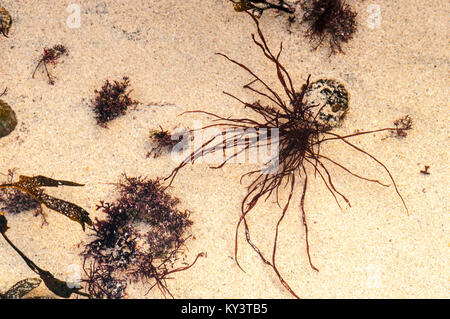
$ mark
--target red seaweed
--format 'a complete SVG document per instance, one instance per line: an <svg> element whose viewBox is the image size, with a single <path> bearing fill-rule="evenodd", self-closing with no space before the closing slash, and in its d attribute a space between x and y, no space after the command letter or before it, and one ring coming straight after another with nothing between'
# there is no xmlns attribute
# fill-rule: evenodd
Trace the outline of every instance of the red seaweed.
<svg viewBox="0 0 450 319"><path fill-rule="evenodd" d="M36 72L41 65L43 65L45 71L50 85L54 85L55 81L53 76L49 73L47 65L50 64L55 65L57 64L59 59L64 55L68 55L68 51L66 47L63 45L59 44L51 48L44 48L43 52L32 75L32 78L34 78Z"/></svg>
<svg viewBox="0 0 450 319"><path fill-rule="evenodd" d="M138 101L132 100L129 96L132 90L128 90L130 83L129 78L125 76L122 82L117 81L111 82L107 79L106 81L100 90L95 90L96 96L91 106L95 116L98 125L106 128L108 123L109 122L118 117L125 114L128 108L139 103Z"/></svg>
<svg viewBox="0 0 450 319"><path fill-rule="evenodd" d="M343 53L341 45L352 39L357 27L356 19L357 13L353 11L351 7L343 0L307 0L302 2L302 7L304 11L302 22L308 24L308 29L306 35L314 45L314 49L316 49L323 44L324 40L328 38L332 54L339 52Z"/></svg>
<svg viewBox="0 0 450 319"><path fill-rule="evenodd" d="M96 209L101 210L106 216L103 220L96 219L94 226L95 233L92 241L86 244L82 254L84 261L87 287L87 291L96 298L122 298L126 296L126 288L128 283L140 280L150 283L150 290L156 285L164 295L168 294L173 297L166 284L169 274L186 269L193 265L202 254L198 255L194 262L186 268L175 268L174 265L185 242L189 237L186 233L188 227L192 225L189 211L182 212L176 208L178 200L165 192L159 180L153 180L140 177L132 178L124 175L122 179L116 186L120 195L118 199L112 203L100 202ZM145 231L137 230L143 227Z"/></svg>
<svg viewBox="0 0 450 319"><path fill-rule="evenodd" d="M332 132L332 127L318 117L326 105L314 104L305 102L305 94L310 86L310 76L299 90L295 88L291 77L280 61L282 44L276 54L272 53L260 28L257 18L250 14L257 26L257 36L251 34L254 43L275 68L277 80L283 89L279 92L245 65L236 61L224 54L218 54L249 73L254 80L244 86L245 89L255 94L265 102L258 100L251 102L246 102L232 94L225 92L224 93L239 102L247 109L254 112L254 117L238 118L223 116L200 110L189 111L184 113L202 114L214 117L214 122L203 127L204 130L213 127L222 128L222 133L205 142L182 161L166 179L170 186L182 168L203 156L214 153L217 149L234 148L235 152L213 168L217 169L222 167L242 153L251 149L275 144L268 131L275 130L279 131L277 170L271 173L260 169L248 172L242 176L241 181L246 177L254 177L247 187L247 194L241 202L241 215L235 229L235 259L238 266L243 270L238 259L238 238L240 226L244 227L246 241L266 265L272 268L282 285L295 297L300 298L283 277L276 263L277 247L279 236L279 227L288 212L292 198L300 194L300 216L305 232L306 253L311 269L318 271L312 262L308 232L308 225L305 206L305 201L311 173L322 181L339 206L341 199L350 206L350 202L344 194L336 188L329 166L334 166L359 179L387 187L388 185L377 180L357 174L342 164L324 154L323 149L328 143L339 142L368 157L384 169L406 210L406 205L388 168L374 156L368 153L349 140L353 137L388 131L403 131L410 128L385 128L342 135ZM248 216L260 200L264 201L273 196L282 212L276 223L271 256L266 256L252 240ZM249 143L241 132L226 135L221 142L215 141L226 129L248 129L256 131L258 136L257 142ZM278 195L284 188L288 188L288 197L282 204ZM271 164L271 159L264 164ZM300 185L300 192L296 190Z"/></svg>

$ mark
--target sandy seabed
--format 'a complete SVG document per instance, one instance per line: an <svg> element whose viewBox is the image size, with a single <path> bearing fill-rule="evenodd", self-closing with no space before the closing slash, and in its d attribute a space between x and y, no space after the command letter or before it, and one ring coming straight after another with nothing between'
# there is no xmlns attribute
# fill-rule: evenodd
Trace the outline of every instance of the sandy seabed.
<svg viewBox="0 0 450 319"><path fill-rule="evenodd" d="M0 38L0 88L8 87L8 95L2 98L16 111L19 123L15 131L0 140L0 173L16 166L23 175L40 175L86 183L84 188L51 190L51 194L78 204L88 210L93 218L102 216L95 208L100 200L116 198L113 184L124 171L130 176L166 177L176 165L168 154L155 159L145 157L151 145L148 137L149 129L183 127L192 128L194 119L206 122L212 118L196 115L176 116L186 110L199 109L223 115L244 116L249 114L239 103L222 94L223 89L247 100L255 98L241 87L252 79L247 73L213 53L222 52L251 67L262 77L275 80L273 67L253 44L250 35L256 28L247 15L235 13L227 0L76 1L81 9L81 28L68 28L66 7L75 1L20 0L0 2L10 12L14 21L8 38ZM333 78L344 82L351 95L348 117L338 134L392 126L393 121L409 113L415 126L404 139L383 139L383 133L355 138L354 142L382 161L392 173L409 209L407 215L392 187L385 188L356 179L337 168L332 168L336 186L348 196L353 207L340 210L320 179L311 179L306 202L312 257L320 272L312 271L308 263L297 195L281 227L277 264L284 277L302 298L449 298L449 189L448 184L449 116L448 91L449 75L449 3L444 0L424 1L416 0L393 2L388 0L366 1L347 0L358 13L359 28L353 40L344 46L345 53L330 57L327 47L314 51L303 36L303 26L288 33L286 17L267 11L259 21L272 49L283 43L282 60L298 88L310 73L312 79ZM175 274L168 287L176 298L291 298L271 269L263 264L241 234L239 256L246 273L240 271L234 260L234 232L246 188L238 182L251 165L230 165L220 170L210 170L205 163L186 167L175 181L171 193L181 199L180 208L193 210L191 231L195 238L188 241L185 259L190 262L200 251L208 252L191 270ZM49 224L44 226L31 212L8 217L10 237L34 262L64 279L82 264L80 243L90 240L88 234L64 216L44 208ZM120 79L128 74L133 89L132 98L142 102L137 108L110 123L107 130L96 125L89 103L106 79ZM281 212L272 199L258 205L250 217L254 239L268 256L271 252L275 224ZM0 292L5 290L19 280L34 276L17 254L2 240L0 244ZM331 144L326 153L359 172L388 181L384 171L366 157L339 143ZM30 78L42 49L60 43L66 45L70 54L51 71L56 78L55 86L48 85L44 72ZM162 298L157 288L145 296L148 286L133 283L128 289L128 297ZM382 17L380 28L369 28L368 4L380 5ZM34 294L50 294L42 284ZM425 164L430 166L430 175L420 174Z"/></svg>

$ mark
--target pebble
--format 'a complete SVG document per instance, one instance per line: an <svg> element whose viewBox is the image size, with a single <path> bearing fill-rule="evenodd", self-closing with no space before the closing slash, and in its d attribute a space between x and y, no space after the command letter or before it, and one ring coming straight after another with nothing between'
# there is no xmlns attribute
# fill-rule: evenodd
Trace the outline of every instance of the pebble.
<svg viewBox="0 0 450 319"><path fill-rule="evenodd" d="M0 99L0 138L4 137L10 134L15 128L17 124L17 120L15 112L13 110L7 103Z"/></svg>

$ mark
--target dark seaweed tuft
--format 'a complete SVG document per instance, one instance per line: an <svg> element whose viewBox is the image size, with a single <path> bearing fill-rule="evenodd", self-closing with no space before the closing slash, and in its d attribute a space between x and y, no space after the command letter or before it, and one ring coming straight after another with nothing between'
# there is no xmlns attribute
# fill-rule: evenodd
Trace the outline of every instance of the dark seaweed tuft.
<svg viewBox="0 0 450 319"><path fill-rule="evenodd" d="M314 44L314 50L324 43L322 42L328 37L332 55L337 52L343 52L341 45L352 39L357 27L356 19L357 13L353 11L351 7L343 0L308 0L302 2L302 7L304 11L302 22L308 24L308 29L306 35Z"/></svg>
<svg viewBox="0 0 450 319"><path fill-rule="evenodd" d="M123 77L123 82L115 81L111 83L108 79L106 81L100 90L94 90L97 95L92 103L92 108L95 114L97 124L103 127L107 127L107 123L120 116L125 114L127 110L130 106L137 105L138 101L132 100L128 95L132 92L127 90L130 84L128 77Z"/></svg>
<svg viewBox="0 0 450 319"><path fill-rule="evenodd" d="M169 131L165 130L160 126L160 130L150 130L150 139L155 143L155 147L150 150L151 151L147 153L147 157L151 157L152 153L154 158L159 157L162 153L163 149L168 149L166 150L171 151L174 146L182 140L182 136L175 138Z"/></svg>
<svg viewBox="0 0 450 319"><path fill-rule="evenodd" d="M405 116L395 121L394 122L395 127L399 129L400 130L395 130L393 133L398 137L405 137L407 136L407 132L405 131L412 129L413 125L413 121L411 117L408 115Z"/></svg>
<svg viewBox="0 0 450 319"><path fill-rule="evenodd" d="M381 139L384 140L388 138L396 138L400 139L405 138L408 134L407 130L408 131L412 129L413 127L413 122L412 118L408 115L405 115L405 116L394 121L393 123L396 129L389 132L390 134L385 137Z"/></svg>

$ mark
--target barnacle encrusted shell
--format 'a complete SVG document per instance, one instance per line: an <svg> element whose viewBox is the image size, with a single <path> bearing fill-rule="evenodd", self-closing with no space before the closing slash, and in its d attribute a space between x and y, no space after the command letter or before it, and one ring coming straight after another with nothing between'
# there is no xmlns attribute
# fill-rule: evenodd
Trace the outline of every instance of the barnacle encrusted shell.
<svg viewBox="0 0 450 319"><path fill-rule="evenodd" d="M12 19L10 14L9 13L5 8L1 7L0 8L0 31L3 35L7 37L9 32L9 30L12 24Z"/></svg>
<svg viewBox="0 0 450 319"><path fill-rule="evenodd" d="M15 128L17 124L17 121L15 113L12 109L7 103L0 99L0 138L9 135Z"/></svg>
<svg viewBox="0 0 450 319"><path fill-rule="evenodd" d="M319 113L317 118L320 123L331 128L339 126L344 119L348 110L349 96L348 92L342 83L336 80L328 79L320 79L311 83L310 83L305 93L306 102L307 104L316 106Z"/></svg>

